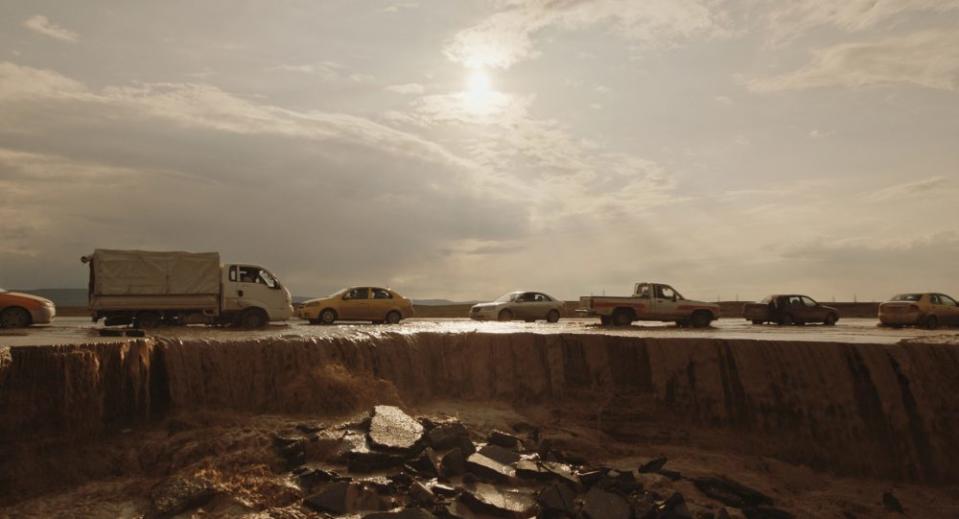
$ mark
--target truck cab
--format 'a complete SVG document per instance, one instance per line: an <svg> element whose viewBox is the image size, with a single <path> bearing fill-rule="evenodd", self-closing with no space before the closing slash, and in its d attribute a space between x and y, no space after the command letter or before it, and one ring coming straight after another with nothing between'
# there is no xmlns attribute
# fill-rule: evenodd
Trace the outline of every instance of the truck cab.
<svg viewBox="0 0 959 519"><path fill-rule="evenodd" d="M239 314L250 308L259 308L266 312L269 321L282 321L287 320L293 315L292 298L290 291L280 283L276 276L263 267L247 264L223 265L222 278L222 311L226 314Z"/></svg>
<svg viewBox="0 0 959 519"><path fill-rule="evenodd" d="M598 316L604 325L612 324L619 326L629 325L634 321L673 321L681 326L706 327L719 316L719 307L715 304L689 300L683 297L679 292L669 285L661 283L640 282L635 284L632 296L626 297L588 296L580 298L583 308L579 311L588 315Z"/></svg>

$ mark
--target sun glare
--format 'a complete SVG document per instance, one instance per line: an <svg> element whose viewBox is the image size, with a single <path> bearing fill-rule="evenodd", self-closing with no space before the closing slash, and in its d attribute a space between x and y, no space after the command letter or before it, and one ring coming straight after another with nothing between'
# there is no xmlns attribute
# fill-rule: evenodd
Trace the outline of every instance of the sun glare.
<svg viewBox="0 0 959 519"><path fill-rule="evenodd" d="M492 88L489 75L483 69L474 69L467 79L466 89L464 93L467 109L472 112L481 114L486 113L492 110L495 98L495 93Z"/></svg>

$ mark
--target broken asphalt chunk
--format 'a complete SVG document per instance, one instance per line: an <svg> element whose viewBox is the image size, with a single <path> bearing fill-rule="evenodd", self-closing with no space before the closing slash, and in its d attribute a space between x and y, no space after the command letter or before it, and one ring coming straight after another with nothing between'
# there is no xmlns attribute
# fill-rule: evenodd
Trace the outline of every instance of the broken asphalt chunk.
<svg viewBox="0 0 959 519"><path fill-rule="evenodd" d="M757 506L753 507L747 507L742 509L743 514L749 519L793 519L794 515L791 513L782 509L771 506Z"/></svg>
<svg viewBox="0 0 959 519"><path fill-rule="evenodd" d="M167 518L205 505L217 494L217 490L210 484L193 478L175 477L165 481L153 488L151 492L152 512L148 517Z"/></svg>
<svg viewBox="0 0 959 519"><path fill-rule="evenodd" d="M406 508L398 511L382 512L378 512L362 515L363 519L436 519L435 515L429 511L422 508Z"/></svg>
<svg viewBox="0 0 959 519"><path fill-rule="evenodd" d="M624 497L614 493L606 491L597 487L593 487L586 495L584 499L583 512L589 519L630 519L632 511L630 504Z"/></svg>
<svg viewBox="0 0 959 519"><path fill-rule="evenodd" d="M565 484L554 483L543 489L538 495L536 499L544 511L549 512L570 515L574 514L576 505L575 500L577 496L575 491Z"/></svg>
<svg viewBox="0 0 959 519"><path fill-rule="evenodd" d="M645 463L639 467L638 471L642 473L659 472L664 466L668 462L667 458L663 457L659 457L651 460Z"/></svg>
<svg viewBox="0 0 959 519"><path fill-rule="evenodd" d="M511 434L497 430L493 430L489 435L487 439L487 443L510 449L516 449L521 443L519 438Z"/></svg>
<svg viewBox="0 0 959 519"><path fill-rule="evenodd" d="M461 448L454 448L444 455L441 460L442 474L447 477L461 475L466 471L466 459Z"/></svg>
<svg viewBox="0 0 959 519"><path fill-rule="evenodd" d="M520 455L515 451L496 445L487 444L479 449L478 453L483 455L505 465L510 465L520 461Z"/></svg>
<svg viewBox="0 0 959 519"><path fill-rule="evenodd" d="M697 477L693 481L694 485L705 495L726 505L738 508L763 505L772 505L773 501L770 497L754 489L724 477L716 476Z"/></svg>
<svg viewBox="0 0 959 519"><path fill-rule="evenodd" d="M374 406L371 417L368 435L373 446L378 448L405 451L411 451L417 446L424 434L424 427L416 420L397 407L396 406Z"/></svg>
<svg viewBox="0 0 959 519"><path fill-rule="evenodd" d="M473 453L466 461L466 465L467 469L478 477L490 481L507 481L511 479L515 476L515 470L510 466L499 462L480 453Z"/></svg>
<svg viewBox="0 0 959 519"><path fill-rule="evenodd" d="M503 490L491 485L481 483L470 489L466 489L460 498L469 508L476 512L507 518L528 518L536 514L537 504L529 494L513 490Z"/></svg>
<svg viewBox="0 0 959 519"><path fill-rule="evenodd" d="M472 454L475 450L475 446L470 439L469 432L463 424L458 422L449 422L437 425L428 432L426 436L429 443L435 450L445 450L455 448L459 448L463 451L464 455Z"/></svg>

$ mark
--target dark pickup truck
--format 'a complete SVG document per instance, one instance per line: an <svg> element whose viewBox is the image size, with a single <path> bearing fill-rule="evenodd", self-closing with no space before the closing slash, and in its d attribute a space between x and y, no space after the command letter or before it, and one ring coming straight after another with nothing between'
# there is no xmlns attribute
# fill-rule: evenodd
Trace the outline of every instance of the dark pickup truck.
<svg viewBox="0 0 959 519"><path fill-rule="evenodd" d="M743 310L745 319L750 321L754 324L762 324L769 322L785 325L794 324L800 325L811 322L818 322L828 325L834 325L839 319L838 309L820 304L808 296L800 295L770 295L758 303L746 303Z"/></svg>

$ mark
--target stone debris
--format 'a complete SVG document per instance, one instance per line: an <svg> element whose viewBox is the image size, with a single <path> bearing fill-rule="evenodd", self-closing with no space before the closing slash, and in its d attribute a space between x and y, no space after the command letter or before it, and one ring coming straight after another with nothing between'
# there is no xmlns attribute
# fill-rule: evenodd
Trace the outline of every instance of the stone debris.
<svg viewBox="0 0 959 519"><path fill-rule="evenodd" d="M539 430L531 427L515 434L494 431L485 436L490 442L474 445L470 437L478 437L463 424L449 419L435 422L427 419L416 420L393 406L377 406L359 428L297 428L297 433L274 435L274 447L286 466L300 461L303 443L311 445L313 435L330 439L330 431L341 431L336 437L343 446L329 467L303 463L291 470L292 481L297 481L305 496L302 506L325 517L360 517L368 519L475 519L491 517L553 519L717 519L737 517L751 519L792 519L791 512L775 507L771 497L726 477L706 476L688 479L707 501L691 502L680 492L675 481L683 478L679 473L665 469L666 458L651 459L633 469L616 468L566 461L579 458L553 450L539 435ZM343 473L335 462L342 462L348 472Z"/></svg>
<svg viewBox="0 0 959 519"><path fill-rule="evenodd" d="M632 510L629 502L621 495L606 491L598 487L594 487L587 492L584 501L583 508L583 512L585 516L591 519L630 519Z"/></svg>
<svg viewBox="0 0 959 519"><path fill-rule="evenodd" d="M441 458L441 469L444 476L449 477L462 475L466 470L466 459L461 449L458 447L452 449Z"/></svg>
<svg viewBox="0 0 959 519"><path fill-rule="evenodd" d="M772 499L756 490L739 483L720 476L707 476L693 479L694 485L707 496L732 507L741 508L772 504Z"/></svg>
<svg viewBox="0 0 959 519"><path fill-rule="evenodd" d="M504 448L500 446L487 444L479 449L478 453L505 465L509 465L517 462L521 459L520 455L516 451Z"/></svg>
<svg viewBox="0 0 959 519"><path fill-rule="evenodd" d="M519 438L513 435L497 430L493 430L486 439L489 444L511 449L515 449L519 446L521 442Z"/></svg>
<svg viewBox="0 0 959 519"><path fill-rule="evenodd" d="M510 489L503 489L496 486L483 483L478 483L474 488L466 489L460 498L466 505L475 511L500 517L524 519L536 515L536 502L530 494Z"/></svg>
<svg viewBox="0 0 959 519"><path fill-rule="evenodd" d="M160 519L167 518L201 507L211 501L218 492L216 488L206 482L193 478L175 477L165 481L154 487L151 493L152 510L148 517Z"/></svg>
<svg viewBox="0 0 959 519"><path fill-rule="evenodd" d="M466 461L466 469L481 479L493 482L508 482L515 477L515 471L510 464L501 463L478 452L469 456Z"/></svg>
<svg viewBox="0 0 959 519"><path fill-rule="evenodd" d="M897 513L901 514L905 514L905 510L899 500L890 492L888 491L883 493L882 498L883 505L886 510Z"/></svg>
<svg viewBox="0 0 959 519"><path fill-rule="evenodd" d="M381 405L374 407L371 416L368 435L372 444L379 448L406 451L414 449L420 443L425 431L424 426L397 407Z"/></svg>
<svg viewBox="0 0 959 519"><path fill-rule="evenodd" d="M440 423L428 431L427 438L431 447L437 450L445 450L458 448L467 456L475 452L475 446L470 438L469 432L463 424L459 422Z"/></svg>

